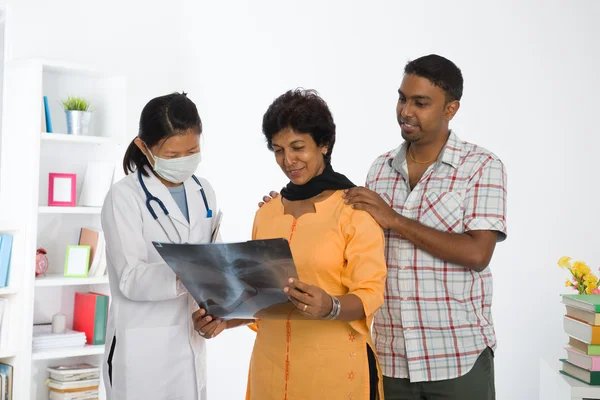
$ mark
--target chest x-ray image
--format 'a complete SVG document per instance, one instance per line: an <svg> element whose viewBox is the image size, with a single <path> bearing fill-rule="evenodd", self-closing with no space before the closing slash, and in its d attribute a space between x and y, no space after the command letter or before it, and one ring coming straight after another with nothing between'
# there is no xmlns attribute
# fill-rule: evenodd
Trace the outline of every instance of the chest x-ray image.
<svg viewBox="0 0 600 400"><path fill-rule="evenodd" d="M238 318L250 319L260 317L270 318L264 313L266 309L279 306L283 303L288 303L288 296L282 291L289 277L297 278L297 273L288 242L284 239L269 239L235 243L172 244L153 242L154 246L164 260L180 279L199 306L207 310L208 314L214 317L227 319ZM273 314L272 318L280 318L279 314Z"/></svg>

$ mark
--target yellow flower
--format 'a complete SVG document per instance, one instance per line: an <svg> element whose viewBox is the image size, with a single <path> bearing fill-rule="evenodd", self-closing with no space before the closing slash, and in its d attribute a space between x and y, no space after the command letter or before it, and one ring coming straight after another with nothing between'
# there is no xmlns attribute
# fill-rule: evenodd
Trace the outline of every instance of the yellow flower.
<svg viewBox="0 0 600 400"><path fill-rule="evenodd" d="M564 268L570 266L571 257L566 256L562 256L558 261L558 265L562 268Z"/></svg>
<svg viewBox="0 0 600 400"><path fill-rule="evenodd" d="M572 264L571 269L572 273L578 277L580 277L586 275L590 273L590 269L585 262L580 261L576 261Z"/></svg>
<svg viewBox="0 0 600 400"><path fill-rule="evenodd" d="M566 280L565 283L565 287L571 287L573 285L571 281L570 280Z"/></svg>
<svg viewBox="0 0 600 400"><path fill-rule="evenodd" d="M597 288L597 285L595 284L589 284L586 289L586 293L588 294L592 294L592 291Z"/></svg>
<svg viewBox="0 0 600 400"><path fill-rule="evenodd" d="M590 271L585 274L584 275L584 279L590 279L596 276Z"/></svg>
<svg viewBox="0 0 600 400"><path fill-rule="evenodd" d="M598 282L598 278L593 274L592 273L588 273L583 277L583 281L587 284L595 284Z"/></svg>

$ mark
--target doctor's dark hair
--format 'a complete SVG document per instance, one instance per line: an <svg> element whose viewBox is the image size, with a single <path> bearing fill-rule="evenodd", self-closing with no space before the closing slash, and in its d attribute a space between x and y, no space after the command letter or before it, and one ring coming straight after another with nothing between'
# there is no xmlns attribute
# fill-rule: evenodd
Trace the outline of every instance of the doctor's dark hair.
<svg viewBox="0 0 600 400"><path fill-rule="evenodd" d="M419 76L428 79L434 85L442 89L445 93L446 103L456 100L460 101L463 91L463 77L460 69L451 61L441 56L434 54L430 54L409 62L405 65L404 73L406 74Z"/></svg>
<svg viewBox="0 0 600 400"><path fill-rule="evenodd" d="M328 149L325 159L326 163L331 163L331 155L335 143L336 127L331 113L328 106L315 90L294 89L287 92L275 99L263 116L262 129L266 139L269 150L273 150L272 142L273 136L281 131L289 128L298 133L309 134L318 146L326 145Z"/></svg>
<svg viewBox="0 0 600 400"><path fill-rule="evenodd" d="M174 93L154 98L147 103L143 109L140 117L138 137L150 148L163 140L173 136L183 134L191 129L195 129L199 135L202 133L202 123L196 105L188 98L186 93L178 93ZM146 157L132 140L126 151L123 161L123 169L126 175L137 170L141 171L144 176L149 176L143 167L147 165L150 165Z"/></svg>

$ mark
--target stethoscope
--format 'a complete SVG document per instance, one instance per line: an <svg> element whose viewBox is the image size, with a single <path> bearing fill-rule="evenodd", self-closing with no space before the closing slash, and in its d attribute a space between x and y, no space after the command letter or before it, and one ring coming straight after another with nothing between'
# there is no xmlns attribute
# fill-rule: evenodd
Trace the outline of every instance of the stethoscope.
<svg viewBox="0 0 600 400"><path fill-rule="evenodd" d="M160 199L152 195L147 188L143 180L143 176L141 170L138 170L138 178L141 186L145 194L146 198L146 206L153 218L159 225L165 234L168 239L171 243L182 243L181 237L172 219L169 214L168 210ZM151 204L152 200L156 202L168 218L179 239L178 242L174 242L169 235L162 224L158 219L157 215L153 209ZM199 180L194 174L192 177L197 184L199 185L204 204L207 211L207 218L212 218L212 211L209 207L208 201L202 185Z"/></svg>

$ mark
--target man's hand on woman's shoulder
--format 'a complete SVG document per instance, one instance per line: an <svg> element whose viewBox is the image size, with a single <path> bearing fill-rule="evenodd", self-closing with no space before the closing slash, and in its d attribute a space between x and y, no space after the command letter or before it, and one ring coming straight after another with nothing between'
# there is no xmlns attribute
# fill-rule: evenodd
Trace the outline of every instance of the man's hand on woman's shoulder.
<svg viewBox="0 0 600 400"><path fill-rule="evenodd" d="M259 208L273 199L279 196L279 193L275 191L270 191L268 195L263 196L262 201L258 203L258 206Z"/></svg>

